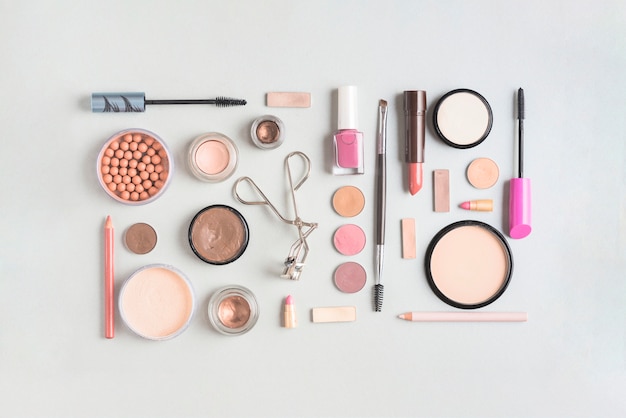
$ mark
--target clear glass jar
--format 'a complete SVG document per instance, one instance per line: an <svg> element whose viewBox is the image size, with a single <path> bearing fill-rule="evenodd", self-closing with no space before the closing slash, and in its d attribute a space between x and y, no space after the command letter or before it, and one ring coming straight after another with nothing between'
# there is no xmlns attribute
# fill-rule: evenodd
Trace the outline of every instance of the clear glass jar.
<svg viewBox="0 0 626 418"><path fill-rule="evenodd" d="M216 331L225 335L241 335L247 332L254 327L258 319L259 313L259 309L257 301L253 293L245 287L237 285L229 285L217 289L210 298L208 305L208 317L211 324Z"/></svg>

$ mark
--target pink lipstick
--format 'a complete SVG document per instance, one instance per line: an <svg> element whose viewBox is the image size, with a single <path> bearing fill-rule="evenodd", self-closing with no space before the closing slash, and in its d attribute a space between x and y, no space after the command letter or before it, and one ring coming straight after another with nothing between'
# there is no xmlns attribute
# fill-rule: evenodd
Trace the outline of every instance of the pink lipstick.
<svg viewBox="0 0 626 418"><path fill-rule="evenodd" d="M283 318L284 328L295 328L297 325L297 321L293 299L292 295L288 295L285 300L284 307Z"/></svg>

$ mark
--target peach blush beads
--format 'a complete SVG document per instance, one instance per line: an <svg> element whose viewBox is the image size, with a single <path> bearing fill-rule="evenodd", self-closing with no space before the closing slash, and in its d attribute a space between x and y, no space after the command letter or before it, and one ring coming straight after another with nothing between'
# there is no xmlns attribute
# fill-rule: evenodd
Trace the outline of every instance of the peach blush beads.
<svg viewBox="0 0 626 418"><path fill-rule="evenodd" d="M110 193L123 200L138 202L146 200L158 194L165 184L169 173L169 162L167 152L161 143L154 138L143 133L127 133L111 140L101 159L101 175L103 183Z"/></svg>

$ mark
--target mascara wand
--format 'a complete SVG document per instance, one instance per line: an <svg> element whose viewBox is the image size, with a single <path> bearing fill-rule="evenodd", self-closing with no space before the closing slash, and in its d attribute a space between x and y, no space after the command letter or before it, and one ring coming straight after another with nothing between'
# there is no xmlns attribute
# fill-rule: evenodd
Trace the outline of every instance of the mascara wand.
<svg viewBox="0 0 626 418"><path fill-rule="evenodd" d="M246 100L223 97L218 97L214 99L186 99L164 100L146 100L144 92L128 92L124 93L92 93L91 100L91 108L93 113L118 112L122 113L127 112L145 112L145 105L164 105L187 104L211 104L220 107L242 106L247 104Z"/></svg>
<svg viewBox="0 0 626 418"><path fill-rule="evenodd" d="M524 90L519 88L517 94L518 154L518 164L517 177L510 180L509 201L509 234L511 238L518 239L524 238L530 234L532 229L531 222L531 179L524 177L524 127L525 111Z"/></svg>

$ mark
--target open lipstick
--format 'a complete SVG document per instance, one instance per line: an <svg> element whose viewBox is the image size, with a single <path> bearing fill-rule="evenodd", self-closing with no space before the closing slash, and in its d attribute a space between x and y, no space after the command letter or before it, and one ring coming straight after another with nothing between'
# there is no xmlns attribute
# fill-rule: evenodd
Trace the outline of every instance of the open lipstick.
<svg viewBox="0 0 626 418"><path fill-rule="evenodd" d="M413 90L409 91L404 91L405 136L405 160L407 164L409 192L414 195L421 190L423 183L423 172L425 132L426 96L426 92L421 90Z"/></svg>
<svg viewBox="0 0 626 418"><path fill-rule="evenodd" d="M292 295L288 295L285 300L284 304L283 317L283 326L286 328L295 328L297 325L297 321L293 299Z"/></svg>

